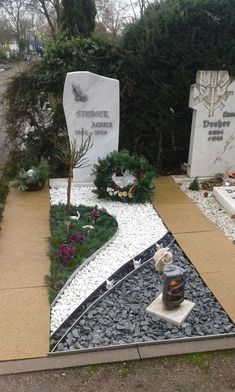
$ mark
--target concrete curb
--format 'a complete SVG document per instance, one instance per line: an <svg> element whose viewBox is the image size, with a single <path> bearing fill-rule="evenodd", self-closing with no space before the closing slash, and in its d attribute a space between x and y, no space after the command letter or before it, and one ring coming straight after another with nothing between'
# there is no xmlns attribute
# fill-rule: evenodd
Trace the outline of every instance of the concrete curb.
<svg viewBox="0 0 235 392"><path fill-rule="evenodd" d="M61 369L99 364L111 363L123 361L133 361L166 356L172 356L200 352L206 352L231 349L235 349L235 336L234 335L206 338L180 339L177 341L169 341L154 343L144 343L141 345L115 347L85 350L78 353L74 353L50 355L46 357L20 360L6 361L0 362L0 375L15 374L48 370Z"/></svg>

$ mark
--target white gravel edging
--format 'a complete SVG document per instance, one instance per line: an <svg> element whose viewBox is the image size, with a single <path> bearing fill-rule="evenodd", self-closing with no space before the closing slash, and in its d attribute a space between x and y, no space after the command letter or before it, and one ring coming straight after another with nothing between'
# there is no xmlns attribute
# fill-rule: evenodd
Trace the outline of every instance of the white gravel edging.
<svg viewBox="0 0 235 392"><path fill-rule="evenodd" d="M224 209L222 205L219 204L213 195L213 191L207 191L203 190L197 191L192 191L188 189L190 182L184 182L181 186L181 188L198 206L209 220L211 220L229 239L235 243L235 221L232 219L230 214ZM204 192L208 192L208 197L204 197Z"/></svg>
<svg viewBox="0 0 235 392"><path fill-rule="evenodd" d="M61 296L56 304L51 311L51 332L53 333L74 310L101 284L112 274L128 261L143 251L161 238L166 234L167 230L162 221L155 211L150 203L142 204L124 204L119 202L105 201L97 198L90 188L74 188L72 190L71 204L76 205L82 204L89 206L93 206L97 205L98 208L105 208L109 214L114 216L118 223L118 234L112 243L97 255L89 264L79 271ZM63 187L50 189L51 204L66 203L66 188Z"/></svg>

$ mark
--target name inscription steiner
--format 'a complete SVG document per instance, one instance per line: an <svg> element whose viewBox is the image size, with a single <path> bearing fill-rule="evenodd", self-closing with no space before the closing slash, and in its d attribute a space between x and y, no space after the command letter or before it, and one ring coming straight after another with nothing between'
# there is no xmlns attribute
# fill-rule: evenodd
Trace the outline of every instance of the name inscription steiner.
<svg viewBox="0 0 235 392"><path fill-rule="evenodd" d="M189 160L188 175L191 177L199 176L203 177L212 176L221 172L234 171L235 167L234 155L235 151L235 113L234 109L235 103L235 81L230 78L227 71L197 71L196 84L191 86L189 103L189 107L194 109L193 114L189 155Z"/></svg>
<svg viewBox="0 0 235 392"><path fill-rule="evenodd" d="M110 122L102 122L92 121L92 123L90 127L90 132L93 136L95 134L96 135L103 134L103 135L107 134L108 130L108 128L112 128L114 123ZM105 110L106 111L93 111L87 110L89 111L79 111L76 113L78 118L98 118L108 118L109 120L109 112ZM82 130L75 130L75 135L79 135L82 134ZM94 128L98 128L99 129L94 129Z"/></svg>
<svg viewBox="0 0 235 392"><path fill-rule="evenodd" d="M118 150L119 134L119 81L91 73L83 72L73 72L67 74L64 89L63 103L70 140L77 139L79 146L80 144L82 130L88 131L92 137L93 147L88 152L86 157L89 159L89 167L78 169L74 169L74 182L91 182L93 165L98 162L98 157L102 158L114 150Z"/></svg>

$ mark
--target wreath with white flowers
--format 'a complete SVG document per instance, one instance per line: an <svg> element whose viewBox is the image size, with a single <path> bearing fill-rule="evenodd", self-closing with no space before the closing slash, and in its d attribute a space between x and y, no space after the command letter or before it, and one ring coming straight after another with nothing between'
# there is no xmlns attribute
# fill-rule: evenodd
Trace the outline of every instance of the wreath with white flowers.
<svg viewBox="0 0 235 392"><path fill-rule="evenodd" d="M145 158L135 155L130 155L126 149L119 152L115 151L106 156L104 159L99 159L98 164L94 165L93 173L95 177L94 182L96 188L93 192L97 194L98 198L103 198L117 201L133 203L143 203L149 200L154 188L152 181L155 175L154 169Z"/></svg>

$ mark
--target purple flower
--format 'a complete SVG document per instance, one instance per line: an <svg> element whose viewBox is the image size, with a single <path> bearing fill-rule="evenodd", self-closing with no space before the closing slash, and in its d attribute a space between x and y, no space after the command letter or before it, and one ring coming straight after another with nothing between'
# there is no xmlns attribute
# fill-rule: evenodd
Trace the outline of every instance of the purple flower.
<svg viewBox="0 0 235 392"><path fill-rule="evenodd" d="M95 219L99 218L101 214L100 213L97 209L93 209L90 213L90 216Z"/></svg>
<svg viewBox="0 0 235 392"><path fill-rule="evenodd" d="M74 234L73 234L69 236L68 235L67 241L73 243L81 243L85 240L85 236L79 232L78 232Z"/></svg>
<svg viewBox="0 0 235 392"><path fill-rule="evenodd" d="M74 248L65 244L61 244L59 247L58 251L59 255L64 263L68 263L71 259L73 256L75 251Z"/></svg>

